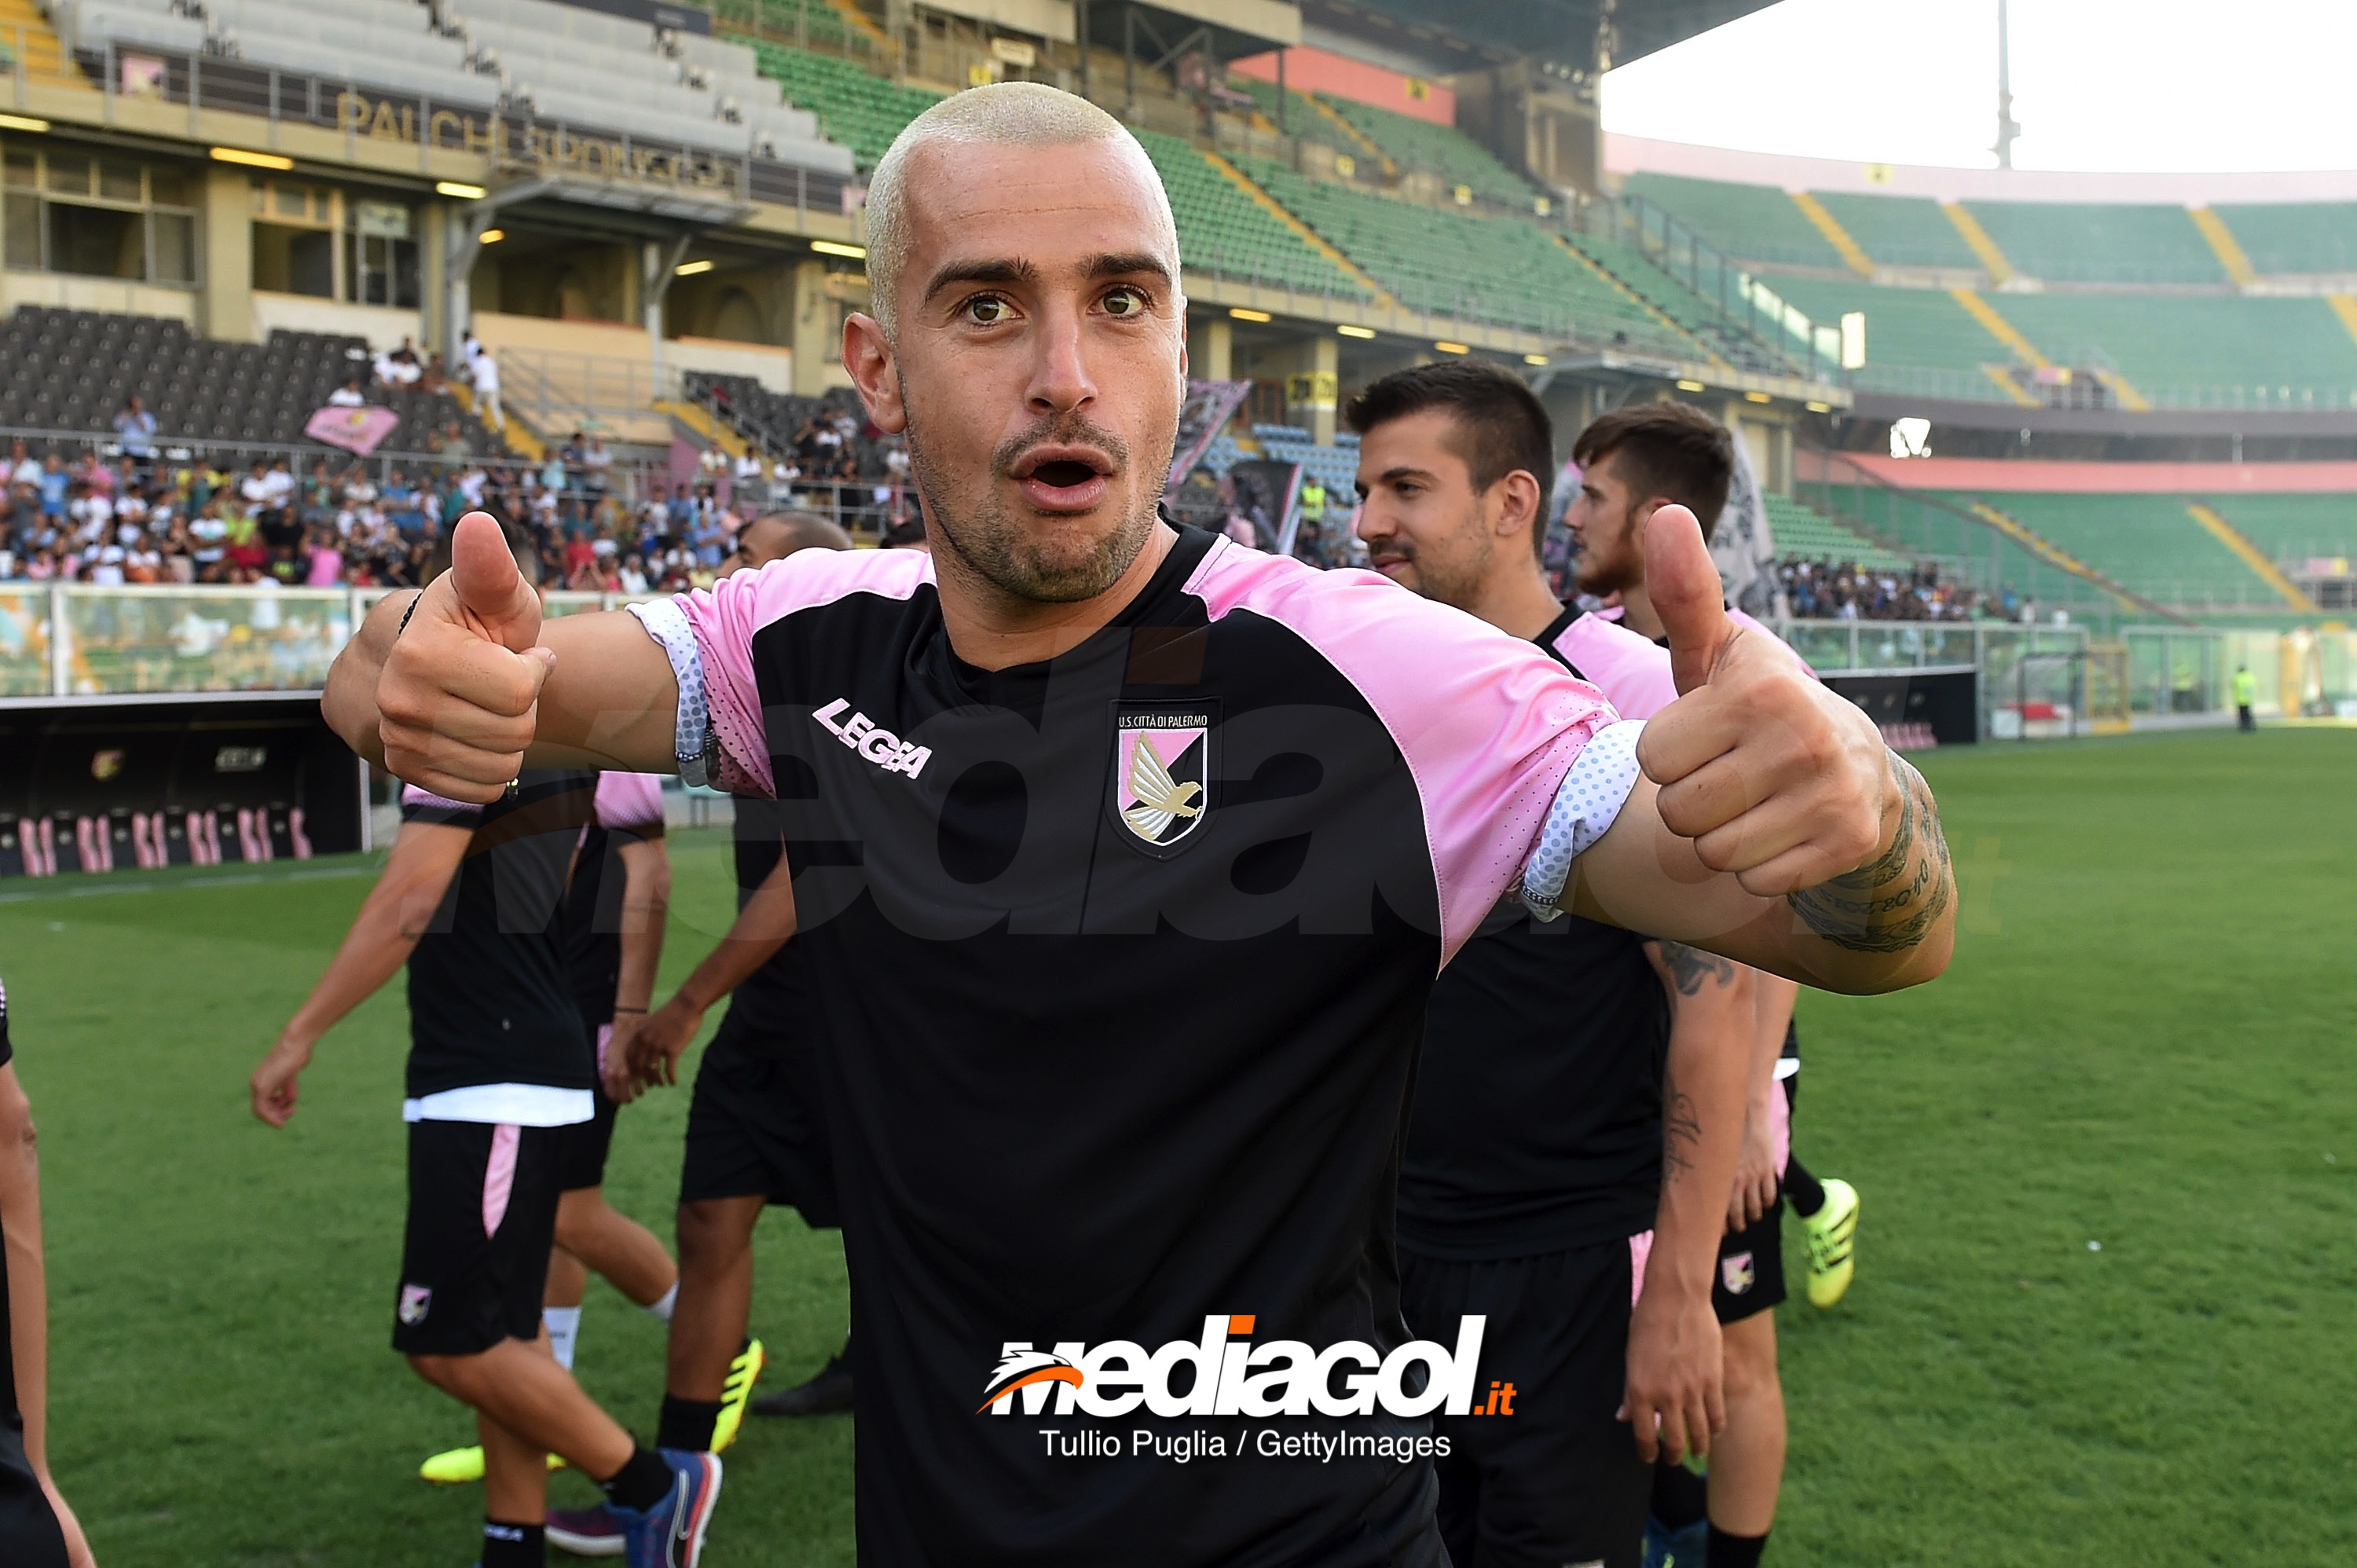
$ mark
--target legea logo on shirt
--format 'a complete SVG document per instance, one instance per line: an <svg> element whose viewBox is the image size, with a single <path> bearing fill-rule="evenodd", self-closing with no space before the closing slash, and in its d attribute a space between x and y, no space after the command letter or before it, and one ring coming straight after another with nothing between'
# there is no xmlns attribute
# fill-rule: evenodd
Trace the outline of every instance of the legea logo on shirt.
<svg viewBox="0 0 2357 1568"><path fill-rule="evenodd" d="M1463 1316L1454 1348L1431 1340L1409 1341L1383 1354L1366 1342L1342 1341L1321 1348L1296 1339L1252 1343L1256 1318L1251 1315L1209 1315L1196 1341L1174 1341L1151 1350L1133 1342L1060 1342L1045 1351L1010 1341L985 1381L985 1398L976 1413L1041 1415L1075 1413L1113 1419L1142 1410L1155 1416L1290 1417L1501 1413L1498 1390L1492 1389L1485 1409L1476 1408L1475 1391L1485 1316Z"/></svg>
<svg viewBox="0 0 2357 1568"><path fill-rule="evenodd" d="M931 754L929 748L902 742L895 734L875 725L864 714L854 713L848 720L838 725L835 721L849 706L847 699L838 697L813 714L814 720L860 756L886 770L917 778Z"/></svg>

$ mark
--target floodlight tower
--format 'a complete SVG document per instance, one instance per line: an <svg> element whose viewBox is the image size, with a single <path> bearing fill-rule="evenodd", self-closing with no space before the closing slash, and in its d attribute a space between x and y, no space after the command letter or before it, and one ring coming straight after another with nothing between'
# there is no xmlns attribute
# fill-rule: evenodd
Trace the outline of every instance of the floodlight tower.
<svg viewBox="0 0 2357 1568"><path fill-rule="evenodd" d="M1999 169L2012 168L2012 145L2022 129L2012 114L2012 97L2009 87L2009 52L2007 21L2007 0L1997 0L1998 40L1998 98L1996 139L1993 148Z"/></svg>

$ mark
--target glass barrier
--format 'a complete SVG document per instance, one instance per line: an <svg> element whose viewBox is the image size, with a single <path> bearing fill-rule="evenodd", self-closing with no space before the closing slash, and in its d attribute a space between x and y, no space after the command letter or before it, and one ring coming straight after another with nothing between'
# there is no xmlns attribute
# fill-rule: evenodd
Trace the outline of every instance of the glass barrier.
<svg viewBox="0 0 2357 1568"><path fill-rule="evenodd" d="M286 589L261 591L73 586L63 590L67 695L318 689L334 657L350 635L350 596L346 591Z"/></svg>
<svg viewBox="0 0 2357 1568"><path fill-rule="evenodd" d="M49 594L46 586L0 587L0 698L51 695L54 684L48 625Z"/></svg>

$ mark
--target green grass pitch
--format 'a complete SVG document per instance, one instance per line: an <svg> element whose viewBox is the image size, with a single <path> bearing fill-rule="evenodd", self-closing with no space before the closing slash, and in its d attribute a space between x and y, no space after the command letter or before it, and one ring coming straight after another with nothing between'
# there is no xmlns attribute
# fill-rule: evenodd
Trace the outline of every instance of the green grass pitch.
<svg viewBox="0 0 2357 1568"><path fill-rule="evenodd" d="M1793 1443L1772 1561L1813 1564L2319 1563L2357 1561L2357 1359L2350 1352L2357 1283L2356 836L2349 821L2357 735L2270 731L1954 751L1930 759L1964 881L1963 933L1952 973L1930 989L1880 1001L1807 997L1797 1147L1814 1170L1855 1180L1865 1197L1858 1283L1838 1311L1780 1314ZM0 886L0 944L21 1064L41 1122L54 1318L52 1456L107 1568L465 1565L472 1560L480 1498L413 1478L425 1452L470 1439L467 1419L386 1349L403 1202L399 1079L405 1018L396 984L322 1044L293 1128L274 1135L246 1114L243 1077L316 975L367 885L359 859L232 877L234 868ZM850 1563L851 1418L752 1423L734 1452L706 1561L717 1568ZM841 1248L785 1215L763 1223L756 1313L780 1384L808 1373L840 1342L845 1325ZM644 1436L661 1392L660 1326L594 1282L580 1350L587 1387ZM618 1204L668 1234L684 1093L668 1093L624 1114L609 1187ZM682 835L669 980L700 957L729 908L725 844L711 833ZM564 1476L555 1500L587 1501L587 1483Z"/></svg>

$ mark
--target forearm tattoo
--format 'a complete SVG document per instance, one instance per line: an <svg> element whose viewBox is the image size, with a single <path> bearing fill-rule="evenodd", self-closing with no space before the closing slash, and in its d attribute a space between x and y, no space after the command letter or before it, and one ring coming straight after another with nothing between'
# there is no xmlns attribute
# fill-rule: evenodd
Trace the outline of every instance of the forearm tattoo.
<svg viewBox="0 0 2357 1568"><path fill-rule="evenodd" d="M1674 1178L1694 1167L1694 1154L1702 1138L1702 1128L1692 1098L1678 1087L1674 1071L1665 1068L1663 1084L1663 1164L1665 1179Z"/></svg>
<svg viewBox="0 0 2357 1568"><path fill-rule="evenodd" d="M1738 971L1731 961L1712 953L1673 941L1662 940L1659 945L1663 962L1668 968L1676 990L1681 996L1695 996L1707 984L1723 986L1733 983Z"/></svg>
<svg viewBox="0 0 2357 1568"><path fill-rule="evenodd" d="M1900 819L1890 847L1872 862L1850 873L1786 896L1792 908L1813 932L1838 946L1859 952L1895 953L1918 946L1935 927L1953 897L1949 854L1931 792L1919 772L1894 754L1887 754L1893 779L1902 793Z"/></svg>

